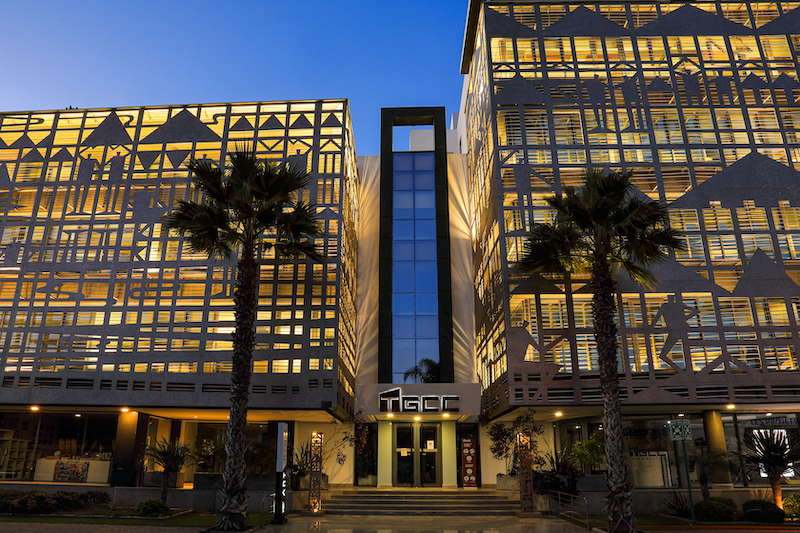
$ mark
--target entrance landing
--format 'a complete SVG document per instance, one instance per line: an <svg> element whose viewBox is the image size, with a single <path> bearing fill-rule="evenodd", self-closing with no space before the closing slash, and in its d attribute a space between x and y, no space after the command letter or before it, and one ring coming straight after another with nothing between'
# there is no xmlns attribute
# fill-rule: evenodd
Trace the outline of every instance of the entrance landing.
<svg viewBox="0 0 800 533"><path fill-rule="evenodd" d="M371 515L436 516L440 515L453 516L468 516L479 515L512 516L520 507L519 501L509 499L513 493L499 492L492 490L444 490L440 488L424 488L406 489L402 488L376 489L368 487L360 487L351 489L323 493L323 507L328 515Z"/></svg>

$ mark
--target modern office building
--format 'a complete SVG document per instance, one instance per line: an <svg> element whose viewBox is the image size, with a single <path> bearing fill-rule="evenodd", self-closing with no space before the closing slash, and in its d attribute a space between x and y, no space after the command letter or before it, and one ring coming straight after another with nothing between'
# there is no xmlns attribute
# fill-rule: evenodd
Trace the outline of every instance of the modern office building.
<svg viewBox="0 0 800 533"><path fill-rule="evenodd" d="M67 466L57 458L93 459L75 464L80 479L121 484L135 483L136 461L145 443L164 437L212 446L225 423L229 406L235 262L210 258L189 250L185 242L165 229L162 217L180 200L199 200L185 165L190 159L207 159L224 166L226 153L242 146L264 160L287 161L308 171L312 178L300 199L315 202L324 235L314 242L327 261L278 264L271 255L261 264L257 334L250 401L251 449L275 437L268 420L325 421L349 418L354 400L356 243L358 179L347 100L325 100L5 113L0 116L0 187L2 191L2 264L0 270L0 352L3 360L0 393L0 477L7 479L59 480Z"/></svg>
<svg viewBox="0 0 800 533"><path fill-rule="evenodd" d="M641 195L664 203L687 248L653 268L661 283L651 291L622 276L618 281L619 369L631 482L639 488L685 486L678 449L667 437L667 420L690 419L693 441L687 444L733 449L739 436L762 426L797 428L800 399L797 356L800 331L800 2L562 3L470 0L462 58L465 83L461 109L448 130L443 107L382 109L381 154L355 158L347 100L170 106L0 114L0 204L3 216L0 265L0 477L50 482L72 477L126 485L139 482L130 469L145 443L163 435L211 449L227 415L231 347L233 263L207 259L164 230L161 217L180 199L197 198L184 163L193 158L220 163L237 144L252 148L261 157L303 165L313 178L302 199L316 201L326 234L315 242L328 261L278 265L269 257L262 266L249 436L252 451L265 458L279 421L292 422L294 447L301 450L312 430L325 432L330 452L342 452L343 462L329 460L324 468L334 485L491 487L505 464L492 458L483 421L508 421L531 409L547 427L539 449L554 450L588 437L602 426L602 404L587 279L532 278L514 269L532 224L553 220L544 198L580 183L587 165L628 172ZM359 458L341 438L348 419L360 411L370 424L367 446ZM396 150L394 141L406 127L415 127L409 149ZM478 459L471 472L461 460L465 443ZM432 371L434 381L404 377L413 368Z"/></svg>
<svg viewBox="0 0 800 533"><path fill-rule="evenodd" d="M591 297L584 278L571 281L529 277L514 269L532 224L553 220L543 198L579 184L586 166L627 171L641 194L668 205L671 225L680 231L687 249L652 269L662 283L650 291L623 277L618 280L619 374L626 429L625 445L635 486L668 486L678 482L675 449L666 434L665 421L674 417L691 416L695 440L720 448L735 446L737 434L763 424L796 428L800 262L796 249L800 228L800 87L797 70L800 53L800 4L743 2L651 3L629 2L470 2L461 71L469 77L466 106L476 302L476 364L483 390L483 410L491 419L519 407L534 407L542 420L565 419L556 424L556 445L585 438L601 425L601 399L596 350L592 334Z"/></svg>

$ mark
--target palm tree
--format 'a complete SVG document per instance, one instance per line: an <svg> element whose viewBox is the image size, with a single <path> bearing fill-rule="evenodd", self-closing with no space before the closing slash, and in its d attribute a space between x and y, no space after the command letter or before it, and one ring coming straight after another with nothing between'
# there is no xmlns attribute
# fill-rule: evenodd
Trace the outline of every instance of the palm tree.
<svg viewBox="0 0 800 533"><path fill-rule="evenodd" d="M144 461L151 461L162 470L161 500L166 503L168 493L170 473L179 473L184 467L194 463L195 459L190 447L177 441L168 441L163 437L156 439L155 444L147 445L144 451Z"/></svg>
<svg viewBox="0 0 800 533"><path fill-rule="evenodd" d="M666 209L658 203L635 194L636 189L630 181L630 174L617 172L603 174L598 168L585 171L584 184L580 188L564 187L563 195L551 196L545 200L556 211L553 224L536 224L526 242L525 255L517 265L521 270L533 274L548 274L562 277L568 281L572 273L586 272L590 274L589 286L593 294L592 309L604 412L605 450L608 471L606 477L609 492L607 497L608 531L638 531L631 507L632 486L628 483L622 436L622 419L618 380L616 306L615 302L616 282L612 267L617 267L645 286L653 287L657 280L648 270L648 266L665 258L664 252L682 248L675 232L669 227Z"/></svg>
<svg viewBox="0 0 800 533"><path fill-rule="evenodd" d="M200 202L180 201L178 207L167 216L167 226L185 238L192 250L206 253L210 257L228 259L235 254L237 261L234 301L236 326L233 335L230 418L227 430L225 465L223 475L223 503L218 516L218 527L222 530L244 530L247 526L247 495L245 485L245 431L254 342L260 262L265 252L274 249L278 258L294 259L303 255L318 261L323 260L308 239L319 234L314 205L297 200L299 190L307 186L309 178L305 172L285 164L275 164L259 160L252 152L239 147L229 154L229 163L225 171L207 160L193 160L187 166L193 173L193 183L201 194Z"/></svg>
<svg viewBox="0 0 800 533"><path fill-rule="evenodd" d="M428 358L421 358L418 363L406 371L403 376L404 382L411 378L418 383L437 383L440 379L440 366L438 362Z"/></svg>
<svg viewBox="0 0 800 533"><path fill-rule="evenodd" d="M748 450L741 453L741 457L747 463L766 473L772 489L776 504L783 509L781 479L786 471L792 468L793 464L800 462L800 439L795 435L789 435L786 431L770 427L765 430L754 430L746 434L743 443Z"/></svg>
<svg viewBox="0 0 800 533"><path fill-rule="evenodd" d="M712 475L722 469L728 470L729 462L726 451L714 448L705 447L701 447L696 449L694 456L692 460L695 470L698 475L698 480L701 486L701 491L704 502L711 499L709 487L709 475Z"/></svg>

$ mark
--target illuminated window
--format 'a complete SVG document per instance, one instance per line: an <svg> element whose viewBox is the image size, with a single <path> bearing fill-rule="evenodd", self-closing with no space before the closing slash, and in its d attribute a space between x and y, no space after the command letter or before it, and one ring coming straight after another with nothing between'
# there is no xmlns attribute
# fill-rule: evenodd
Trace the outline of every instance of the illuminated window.
<svg viewBox="0 0 800 533"><path fill-rule="evenodd" d="M280 360L272 360L272 373L285 374L289 372L289 359L284 359Z"/></svg>

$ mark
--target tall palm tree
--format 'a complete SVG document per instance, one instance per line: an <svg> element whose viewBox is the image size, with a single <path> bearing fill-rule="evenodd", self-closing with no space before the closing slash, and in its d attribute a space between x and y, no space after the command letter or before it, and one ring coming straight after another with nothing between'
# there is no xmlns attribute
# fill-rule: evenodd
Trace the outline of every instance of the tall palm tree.
<svg viewBox="0 0 800 533"><path fill-rule="evenodd" d="M192 250L206 253L210 257L228 259L235 255L237 262L234 300L236 324L233 339L230 418L227 431L225 468L223 474L223 501L218 520L219 529L229 531L244 530L247 526L247 495L245 485L245 431L258 299L259 264L265 252L274 249L277 258L292 259L303 256L322 261L309 239L319 234L314 205L297 200L300 189L307 186L309 178L306 173L287 164L275 164L259 160L252 152L239 147L229 154L229 163L225 171L207 160L193 160L187 166L193 173L193 183L201 194L200 202L180 201L178 207L167 216L167 226L185 238Z"/></svg>
<svg viewBox="0 0 800 533"><path fill-rule="evenodd" d="M421 358L417 364L407 370L403 376L404 382L411 378L418 383L437 383L440 379L440 366L438 362L429 358Z"/></svg>
<svg viewBox="0 0 800 533"><path fill-rule="evenodd" d="M616 311L615 297L616 285L613 267L624 270L644 286L653 287L657 280L646 267L665 258L665 252L682 248L676 233L669 227L666 209L661 205L635 194L636 189L630 181L630 174L617 172L605 174L600 170L589 168L585 173L583 185L579 188L565 187L562 195L549 196L546 201L556 211L553 224L537 224L527 239L524 258L516 265L522 270L532 274L553 274L568 279L575 272L589 272L592 296L592 309L605 421L605 453L608 470L606 480L609 490L606 507L609 531L638 531L631 507L632 487L629 483L623 450L621 405L619 396Z"/></svg>
<svg viewBox="0 0 800 533"><path fill-rule="evenodd" d="M784 473L791 468L793 464L800 463L800 441L795 434L789 434L785 431L770 427L765 430L754 430L745 435L744 444L747 449L740 455L745 462L762 470L767 476L771 486L776 505L783 508L781 481Z"/></svg>

